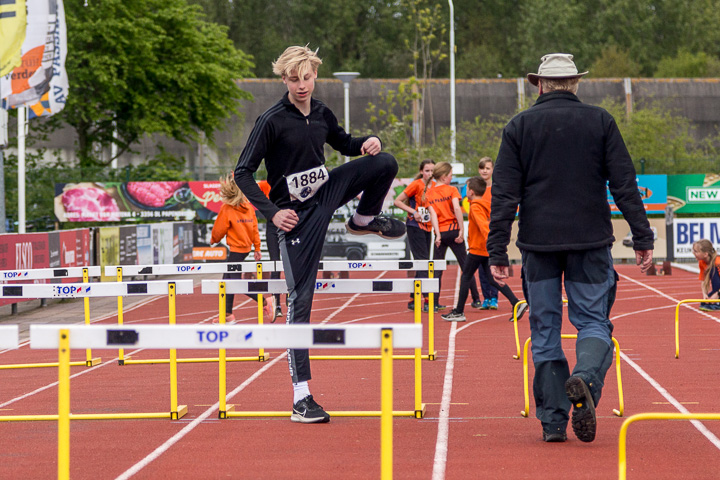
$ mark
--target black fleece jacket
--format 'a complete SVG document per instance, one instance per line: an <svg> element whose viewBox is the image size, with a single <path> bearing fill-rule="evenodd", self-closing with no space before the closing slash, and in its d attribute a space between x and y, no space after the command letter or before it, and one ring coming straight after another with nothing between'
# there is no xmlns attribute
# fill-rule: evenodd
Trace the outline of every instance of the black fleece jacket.
<svg viewBox="0 0 720 480"><path fill-rule="evenodd" d="M585 250L610 245L614 242L610 211L606 190L607 185L618 207L631 227L635 250L653 250L653 236L638 189L635 168L613 117L604 109L584 104L574 94L567 92L551 92L540 96L535 105L514 117L503 130L502 141L493 176L490 231L487 244L491 265L508 265L507 248L514 219L519 205L519 231L517 245L523 251L549 251Z"/></svg>
<svg viewBox="0 0 720 480"><path fill-rule="evenodd" d="M291 103L286 92L282 99L258 118L238 161L234 174L235 182L248 199L267 219L271 219L281 209L299 209L312 204L312 199L304 203L291 200L286 183L285 176L304 171L325 164L323 145L327 143L334 149L347 156L360 156L362 144L370 137L354 138L343 130L332 111L320 101L312 98L310 114L306 117ZM258 168L264 157L268 176L267 180L271 187L269 200L265 196L253 178L253 174Z"/></svg>

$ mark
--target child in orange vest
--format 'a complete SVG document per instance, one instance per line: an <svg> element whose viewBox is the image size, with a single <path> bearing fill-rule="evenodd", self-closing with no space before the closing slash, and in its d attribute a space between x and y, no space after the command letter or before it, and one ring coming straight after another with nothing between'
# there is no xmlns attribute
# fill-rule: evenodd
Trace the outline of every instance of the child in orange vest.
<svg viewBox="0 0 720 480"><path fill-rule="evenodd" d="M457 260L462 270L466 260L466 250L463 229L463 216L460 204L461 197L458 189L450 185L453 176L452 167L448 162L439 162L433 170L433 178L437 181L437 185L431 189L427 190L427 199L431 216L431 222L436 235L433 259L444 259L448 248L451 249ZM469 285L466 285L466 295L468 286L474 303L481 304L475 280L471 278ZM440 292L435 298L435 311L443 310L448 307L440 304ZM437 277L441 286L443 271L438 271Z"/></svg>
<svg viewBox="0 0 720 480"><path fill-rule="evenodd" d="M489 266L489 258L486 246L489 224L490 212L482 198L486 188L486 182L481 177L473 177L467 181L467 196L470 201L470 208L468 232L469 252L467 259L463 267L457 306L449 313L441 316L445 321L465 321L464 309L469 285L479 267L483 268L491 284L501 292L510 302L513 308L519 301L508 285L499 286L495 281L490 273ZM518 308L517 314L518 320L527 310L527 302Z"/></svg>
<svg viewBox="0 0 720 480"><path fill-rule="evenodd" d="M254 261L261 261L261 245L256 215L253 208L235 183L233 175L229 174L226 178L221 178L219 191L223 204L213 226L211 240L212 244L219 243L225 236L230 250L228 262L243 262L254 245ZM264 295L264 316L274 322L275 316L274 296L270 295ZM230 323L236 321L232 312L234 300L234 294L228 294L226 302L226 322ZM242 279L242 273L225 273L222 279ZM257 295L251 294L247 295L257 301Z"/></svg>
<svg viewBox="0 0 720 480"><path fill-rule="evenodd" d="M717 254L713 245L708 239L701 239L693 244L692 251L699 263L700 272L699 277L702 282L701 287L704 299L716 299L720 298L720 258ZM720 311L720 303L701 303L699 309L703 311Z"/></svg>

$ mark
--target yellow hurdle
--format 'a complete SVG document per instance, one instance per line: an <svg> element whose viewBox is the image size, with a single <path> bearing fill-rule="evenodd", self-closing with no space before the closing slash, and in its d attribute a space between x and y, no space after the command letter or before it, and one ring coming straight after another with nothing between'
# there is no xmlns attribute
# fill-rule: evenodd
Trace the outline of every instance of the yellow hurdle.
<svg viewBox="0 0 720 480"><path fill-rule="evenodd" d="M720 299L685 299L677 303L675 311L675 343L676 347L675 358L678 359L679 357L679 309L682 304L691 303L720 303Z"/></svg>
<svg viewBox="0 0 720 480"><path fill-rule="evenodd" d="M624 401L621 375L620 346L616 339L612 337L615 348L615 355L616 373L618 385L619 406L618 409L613 409L613 413L617 416L622 417L624 414ZM523 417L529 417L529 390L528 357L528 349L531 342L531 338L528 338L524 345L523 358L524 392L524 399L525 401L524 410L520 412ZM574 334L562 334L561 339L576 339L578 335Z"/></svg>
<svg viewBox="0 0 720 480"><path fill-rule="evenodd" d="M699 413L695 414L691 413L643 413L629 416L622 424L619 435L619 452L618 457L619 461L618 468L618 476L619 480L626 480L627 473L626 472L627 464L626 455L627 433L630 424L638 421L653 420L720 420L720 414L716 413Z"/></svg>
<svg viewBox="0 0 720 480"><path fill-rule="evenodd" d="M391 480L393 477L393 362L393 352L392 329L382 329L381 352L382 357L381 364L381 477L382 480Z"/></svg>
<svg viewBox="0 0 720 480"><path fill-rule="evenodd" d="M60 366L58 362L51 362L47 363L38 363L16 364L12 364L0 365L0 370L31 368L59 367ZM84 366L91 367L100 364L102 360L99 356L93 359L91 349L86 349L86 360L84 361L69 362L69 366ZM83 298L84 304L84 317L86 326L90 324L90 320L89 297ZM83 283L89 283L89 274L87 268L83 268Z"/></svg>

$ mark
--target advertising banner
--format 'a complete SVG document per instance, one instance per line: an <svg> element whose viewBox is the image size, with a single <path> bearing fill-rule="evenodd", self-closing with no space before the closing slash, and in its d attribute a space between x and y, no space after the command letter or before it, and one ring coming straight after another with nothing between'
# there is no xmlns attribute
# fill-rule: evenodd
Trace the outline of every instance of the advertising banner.
<svg viewBox="0 0 720 480"><path fill-rule="evenodd" d="M693 175L672 175L668 176L668 204L673 207L675 213L720 213L720 174L695 174Z"/></svg>
<svg viewBox="0 0 720 480"><path fill-rule="evenodd" d="M118 228L119 239L118 243L119 249L119 265L136 265L138 256L137 253L137 226L124 226Z"/></svg>
<svg viewBox="0 0 720 480"><path fill-rule="evenodd" d="M650 214L664 214L668 201L668 182L667 175L637 175L637 181L638 187L646 212ZM607 192L608 201L613 214L620 214L608 187Z"/></svg>
<svg viewBox="0 0 720 480"><path fill-rule="evenodd" d="M694 258L692 251L692 247L693 243L701 239L707 239L711 241L716 249L720 248L720 218L674 218L674 234L675 258Z"/></svg>
<svg viewBox="0 0 720 480"><path fill-rule="evenodd" d="M138 225L137 228L137 265L147 265L153 263L153 251L152 232L151 225Z"/></svg>
<svg viewBox="0 0 720 480"><path fill-rule="evenodd" d="M169 219L192 220L196 218L203 220L213 219L219 212L222 203L218 192L219 182L190 181L165 181L163 182L117 182L95 183L87 182L77 183L55 184L55 195L54 212L59 222L117 222L135 219Z"/></svg>
<svg viewBox="0 0 720 480"><path fill-rule="evenodd" d="M173 225L170 223L163 223L161 224L152 224L153 259L152 264L173 264Z"/></svg>
<svg viewBox="0 0 720 480"><path fill-rule="evenodd" d="M191 222L173 223L173 263L185 263L193 261L193 225Z"/></svg>

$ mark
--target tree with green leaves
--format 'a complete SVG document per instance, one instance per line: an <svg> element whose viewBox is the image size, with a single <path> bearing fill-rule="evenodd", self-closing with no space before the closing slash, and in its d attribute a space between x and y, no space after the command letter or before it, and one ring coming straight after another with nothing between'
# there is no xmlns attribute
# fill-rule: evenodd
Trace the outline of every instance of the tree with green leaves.
<svg viewBox="0 0 720 480"><path fill-rule="evenodd" d="M238 108L238 100L251 98L237 86L236 81L249 76L252 65L247 55L236 49L227 37L226 28L204 20L201 9L182 0L103 0L84 3L78 1L66 3L69 52L66 62L70 88L67 105L56 120L68 124L75 129L78 139L77 155L82 166L108 164L112 159L102 159L95 147L116 144L118 156L131 149L144 135L161 134L183 142L198 140L202 133L211 142L213 135Z"/></svg>

